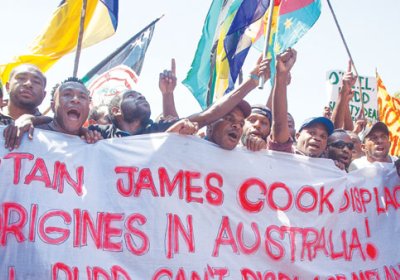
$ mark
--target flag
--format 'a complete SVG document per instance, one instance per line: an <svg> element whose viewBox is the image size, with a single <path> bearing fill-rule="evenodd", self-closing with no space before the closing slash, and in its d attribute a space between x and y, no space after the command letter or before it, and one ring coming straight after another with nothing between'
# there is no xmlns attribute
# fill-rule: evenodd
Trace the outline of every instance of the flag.
<svg viewBox="0 0 400 280"><path fill-rule="evenodd" d="M142 68L146 52L151 41L156 23L160 18L158 18L132 37L107 57L86 74L82 79L87 86L91 93L92 103L95 106L106 104L116 95L127 89L132 89L137 82Z"/></svg>
<svg viewBox="0 0 400 280"><path fill-rule="evenodd" d="M211 103L207 101L207 95L210 85L210 77L212 77L213 73L216 50L220 36L220 33L226 33L239 7L243 0L214 0L211 5L204 23L201 37L190 69L183 83L192 93L202 108L204 109Z"/></svg>
<svg viewBox="0 0 400 280"><path fill-rule="evenodd" d="M391 146L389 153L392 155L400 156L400 98L396 98L389 95L380 77L377 73L378 98L379 119L386 124L389 130Z"/></svg>
<svg viewBox="0 0 400 280"><path fill-rule="evenodd" d="M14 57L12 62L0 65L0 77L3 83L8 81L11 70L15 67L24 63L28 63L36 65L44 72L47 70L64 55L74 50L77 44L80 26L80 22L82 6L82 0L63 0L53 14L51 21L42 33L34 39L26 54ZM114 34L117 28L118 22L118 0L88 0L86 10L82 48L87 47L97 43Z"/></svg>
<svg viewBox="0 0 400 280"><path fill-rule="evenodd" d="M313 26L318 19L321 13L321 4L320 0L279 0L277 8L277 14L274 9L275 18L273 19L273 23L271 31L271 36L268 51L268 57L271 58L271 83L274 79L275 67L275 56L280 53L296 44L301 37ZM258 40L253 46L261 51L264 47L263 45L265 40L263 35L256 39ZM265 28L265 24L261 27Z"/></svg>

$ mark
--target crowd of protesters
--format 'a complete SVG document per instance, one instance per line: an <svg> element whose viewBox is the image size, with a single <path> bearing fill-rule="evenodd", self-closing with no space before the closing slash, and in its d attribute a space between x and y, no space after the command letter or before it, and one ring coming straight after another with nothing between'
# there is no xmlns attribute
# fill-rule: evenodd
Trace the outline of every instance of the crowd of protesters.
<svg viewBox="0 0 400 280"><path fill-rule="evenodd" d="M10 150L18 148L25 132L32 140L34 127L82 137L88 143L94 143L103 139L161 132L166 132L200 136L224 149L231 150L240 145L253 152L268 150L298 154L309 157L332 159L337 167L348 172L379 162L389 168L396 168L400 177L400 163L397 157L389 155L390 144L388 127L381 121L367 126L365 119L360 119L354 124L350 116L349 103L353 96L352 88L357 79L349 67L348 72L344 74L342 85L335 108L332 112L326 106L320 116L312 116L303 122L296 132L294 119L288 111L287 91L291 78L290 72L296 61L296 51L291 48L276 57L276 71L274 83L271 93L265 104L251 105L242 98L258 86L260 77L267 81L270 77L269 60L260 58L248 78L232 92L225 95L204 111L183 118L179 116L175 107L174 92L176 85L175 64L172 60L171 69L160 72L159 85L163 102L163 112L156 122L150 119L151 111L150 105L144 95L134 90L128 89L113 98L110 102L99 107L91 107L90 91L78 78L69 78L54 87L51 93L51 106L53 117L43 116L38 109L46 94L46 77L36 66L27 64L20 65L13 69L5 86L9 97L8 103L3 101L3 93L0 87L0 125L7 125L4 130L5 146ZM198 131L205 126L205 135Z"/></svg>

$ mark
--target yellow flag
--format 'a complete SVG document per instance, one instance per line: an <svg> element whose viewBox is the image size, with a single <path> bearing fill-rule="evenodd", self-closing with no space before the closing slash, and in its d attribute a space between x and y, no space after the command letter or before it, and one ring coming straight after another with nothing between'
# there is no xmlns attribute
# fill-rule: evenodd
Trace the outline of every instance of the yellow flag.
<svg viewBox="0 0 400 280"><path fill-rule="evenodd" d="M387 91L379 75L377 75L378 93L378 99L379 117L380 121L384 122L389 129L390 135L391 147L389 153L392 155L400 155L400 99L390 96Z"/></svg>
<svg viewBox="0 0 400 280"><path fill-rule="evenodd" d="M53 15L51 21L42 33L34 39L26 54L14 57L10 63L0 65L0 78L3 83L8 81L11 70L15 67L21 64L26 63L34 64L44 72L48 69L63 56L76 48L80 26L80 20L83 0L63 0ZM118 0L88 0L87 4L84 28L85 31L83 39L83 48L94 44L114 34L116 30L118 21Z"/></svg>

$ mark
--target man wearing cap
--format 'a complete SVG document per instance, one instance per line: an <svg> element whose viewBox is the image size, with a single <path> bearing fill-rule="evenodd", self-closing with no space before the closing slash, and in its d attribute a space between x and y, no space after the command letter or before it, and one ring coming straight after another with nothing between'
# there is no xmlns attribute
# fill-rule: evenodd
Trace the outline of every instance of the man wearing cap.
<svg viewBox="0 0 400 280"><path fill-rule="evenodd" d="M290 49L277 56L276 73L274 87L272 93L272 123L271 134L268 140L267 148L271 150L300 154L311 157L322 157L327 147L327 139L334 129L333 123L328 119L324 117L316 117L308 119L302 124L295 136L296 140L296 146L293 146L293 140L290 134L288 122L287 99L287 81L289 78L289 73L295 62L297 53L294 49Z"/></svg>
<svg viewBox="0 0 400 280"><path fill-rule="evenodd" d="M269 108L264 105L251 105L251 113L245 120L245 124L243 129L243 133L241 139L242 144L252 151L258 151L266 148L267 138L270 134L272 118L272 114Z"/></svg>
<svg viewBox="0 0 400 280"><path fill-rule="evenodd" d="M382 122L377 122L371 126L365 128L365 129L360 135L362 143L362 149L366 155L362 157L353 161L350 166L350 170L359 169L370 165L376 162L380 162L383 166L391 168L396 160L396 157L389 156L389 150L391 144L389 140L389 131L386 125Z"/></svg>
<svg viewBox="0 0 400 280"><path fill-rule="evenodd" d="M245 123L245 119L250 115L251 111L251 107L246 101L242 100L236 107L227 114L221 118L207 126L206 139L218 145L222 148L227 150L231 150L235 148L239 142L241 138L243 132L243 128Z"/></svg>

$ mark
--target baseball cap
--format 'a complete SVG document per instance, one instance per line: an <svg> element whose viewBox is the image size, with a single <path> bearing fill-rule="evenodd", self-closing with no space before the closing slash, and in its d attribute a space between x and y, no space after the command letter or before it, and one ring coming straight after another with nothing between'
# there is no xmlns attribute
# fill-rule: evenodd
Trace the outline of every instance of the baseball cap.
<svg viewBox="0 0 400 280"><path fill-rule="evenodd" d="M328 136L331 135L334 129L334 125L333 125L332 121L325 117L311 117L313 118L309 118L304 121L299 130L299 132L305 128L317 123L320 123L325 126L326 129L328 133Z"/></svg>
<svg viewBox="0 0 400 280"><path fill-rule="evenodd" d="M244 118L246 118L250 115L251 111L251 107L249 103L247 101L243 100L241 100L239 104L235 107L238 107L242 112L244 116Z"/></svg>
<svg viewBox="0 0 400 280"><path fill-rule="evenodd" d="M359 135L361 141L364 142L366 137L374 130L379 130L384 131L388 136L389 134L389 130L385 123L379 121L377 122L376 122L370 126L366 126L365 128Z"/></svg>
<svg viewBox="0 0 400 280"><path fill-rule="evenodd" d="M271 124L272 120L272 113L270 109L266 106L261 104L251 105L251 113L254 113L262 115L268 118Z"/></svg>

